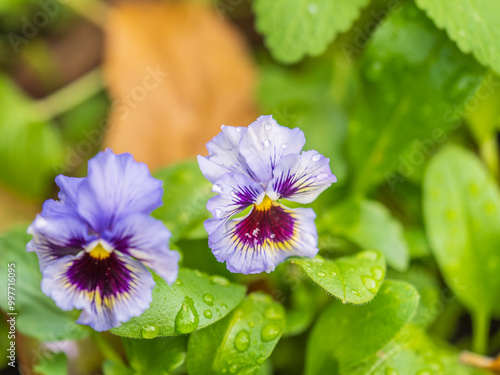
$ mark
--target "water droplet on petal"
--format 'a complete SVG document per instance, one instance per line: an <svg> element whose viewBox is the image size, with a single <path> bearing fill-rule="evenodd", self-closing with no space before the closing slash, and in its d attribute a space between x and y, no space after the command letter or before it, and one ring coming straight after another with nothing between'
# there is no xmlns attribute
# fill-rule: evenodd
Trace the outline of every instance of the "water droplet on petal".
<svg viewBox="0 0 500 375"><path fill-rule="evenodd" d="M283 144L280 146L284 149L285 149L289 146L287 144Z"/></svg>
<svg viewBox="0 0 500 375"><path fill-rule="evenodd" d="M248 331L246 330L240 330L242 331L238 332L235 338L234 343L235 348L239 351L242 352L248 349L250 345L250 336Z"/></svg>
<svg viewBox="0 0 500 375"><path fill-rule="evenodd" d="M317 162L318 161L321 159L321 155L319 154L315 154L312 158L312 160Z"/></svg>
<svg viewBox="0 0 500 375"><path fill-rule="evenodd" d="M208 294L203 295L202 299L204 302L205 303L210 306L213 306L213 295L206 293Z"/></svg>
<svg viewBox="0 0 500 375"><path fill-rule="evenodd" d="M269 148L271 144L270 140L266 140L264 143L264 145L267 149L268 146Z"/></svg>
<svg viewBox="0 0 500 375"><path fill-rule="evenodd" d="M264 128L266 128L264 129L268 131L272 130L272 125L268 123L267 123Z"/></svg>
<svg viewBox="0 0 500 375"><path fill-rule="evenodd" d="M178 333L185 334L193 332L198 327L199 321L199 316L194 306L194 303L192 299L186 296L185 299L181 306L181 307L176 316L175 321L175 328Z"/></svg>
<svg viewBox="0 0 500 375"><path fill-rule="evenodd" d="M211 310L208 309L204 311L204 315L207 319L211 319L212 318L212 314Z"/></svg>
<svg viewBox="0 0 500 375"><path fill-rule="evenodd" d="M317 175L316 178L317 181L321 181L326 179L330 176L329 175L325 173L321 173Z"/></svg>
<svg viewBox="0 0 500 375"><path fill-rule="evenodd" d="M267 342L272 340L276 338L281 334L281 330L280 327L274 324L267 324L262 328L261 335L261 339L265 342Z"/></svg>
<svg viewBox="0 0 500 375"><path fill-rule="evenodd" d="M210 277L210 281L212 285L216 285L215 284L223 286L229 286L230 284L230 282L225 278L221 276L215 275Z"/></svg>

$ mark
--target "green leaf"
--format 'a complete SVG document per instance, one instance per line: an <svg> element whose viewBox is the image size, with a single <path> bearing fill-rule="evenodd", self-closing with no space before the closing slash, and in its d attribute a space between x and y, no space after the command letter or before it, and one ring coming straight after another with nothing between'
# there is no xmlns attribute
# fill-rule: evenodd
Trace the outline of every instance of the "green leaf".
<svg viewBox="0 0 500 375"><path fill-rule="evenodd" d="M388 265L403 273L407 269L409 262L409 249L404 234L402 225L393 217L388 209L382 204L376 201L368 200L349 200L344 203L336 206L329 210L322 223L318 224L321 230L334 231L342 235L359 246L363 249L371 249L379 251L384 255L387 261Z"/></svg>
<svg viewBox="0 0 500 375"><path fill-rule="evenodd" d="M346 305L336 302L332 303L320 317L312 331L308 341L306 363L306 375L322 375L327 368L336 367L341 374L348 369L358 365L369 358L391 341L403 327L413 316L418 306L419 296L414 287L404 282L388 280L382 286L378 294L371 302L362 306ZM332 371L328 373L333 375L337 372Z"/></svg>
<svg viewBox="0 0 500 375"><path fill-rule="evenodd" d="M432 249L446 282L461 301L473 312L489 314L498 303L498 296L500 292L500 274L498 270L500 263L500 193L496 184L487 173L478 158L471 153L455 146L451 146L444 149L432 159L425 176L424 187L424 206L425 222Z"/></svg>
<svg viewBox="0 0 500 375"><path fill-rule="evenodd" d="M154 211L153 216L165 222L170 231L174 234L175 239L180 238L206 238L207 236L202 224L204 220L208 218L209 214L206 208L206 202L213 195L211 192L212 184L203 177L196 161L192 161L183 163L155 172L154 177L164 181L163 187L164 191L163 200L163 206Z"/></svg>
<svg viewBox="0 0 500 375"><path fill-rule="evenodd" d="M254 5L254 9L257 18L256 23L257 30L265 35L265 43L277 60L286 63L296 63L306 55L316 56L321 54L326 50L327 46L339 32L343 32L347 30L359 15L361 9L368 4L369 0L353 0L349 1L335 0L277 0L273 1L257 0Z"/></svg>
<svg viewBox="0 0 500 375"><path fill-rule="evenodd" d="M133 371L129 368L123 364L116 362L112 360L105 360L102 367L103 373L105 375L135 375Z"/></svg>
<svg viewBox="0 0 500 375"><path fill-rule="evenodd" d="M465 53L472 53L483 65L488 66L500 74L500 46L498 42L500 39L500 24L497 17L500 13L500 3L496 0L457 0L452 2L445 0L417 0L416 2L419 7L426 11L427 15L432 19L439 28L445 29L451 39L456 42L461 51Z"/></svg>
<svg viewBox="0 0 500 375"><path fill-rule="evenodd" d="M269 356L280 338L285 326L284 311L281 305L273 301L270 296L260 293L253 293L247 297L235 311L224 319L206 329L197 332L191 335L188 344L187 367L190 375L243 374L256 374L261 366Z"/></svg>
<svg viewBox="0 0 500 375"><path fill-rule="evenodd" d="M32 102L21 93L14 83L4 76L0 75L0 106L2 110L2 115L0 119L0 159L2 167L0 169L0 181L6 185L13 187L18 191L29 196L42 197L46 196L51 185L50 182L57 173L61 171L64 152L61 137L54 125L48 122L39 120L40 114L36 111Z"/></svg>
<svg viewBox="0 0 500 375"><path fill-rule="evenodd" d="M378 291L384 279L386 270L385 263L385 259L379 253L372 251L365 251L350 257L343 257L333 260L327 260L318 256L314 259L302 258L293 259L292 263L298 264L311 279L329 293L340 299L344 303L361 304L370 301Z"/></svg>
<svg viewBox="0 0 500 375"><path fill-rule="evenodd" d="M68 359L64 353L59 353L55 354L51 353L50 355L41 359L34 367L37 374L44 375L68 375Z"/></svg>
<svg viewBox="0 0 500 375"><path fill-rule="evenodd" d="M149 308L140 316L133 319L110 331L116 335L134 338L154 338L160 336L170 336L190 333L214 323L221 319L237 306L244 296L246 287L231 283L226 279L220 276L210 276L195 270L181 269L177 280L171 287L162 279L154 274L156 285L153 291L153 300Z"/></svg>
<svg viewBox="0 0 500 375"><path fill-rule="evenodd" d="M395 174L395 170L402 174L404 179L414 174L430 154L447 139L447 134L456 122L453 108L464 104L475 92L482 79L485 70L471 57L460 52L453 42L449 40L445 33L437 29L424 13L411 3L405 3L399 12L388 17L376 31L360 62L360 85L349 128L348 152L356 172L355 187L361 193L384 180L393 191L402 177Z"/></svg>
<svg viewBox="0 0 500 375"><path fill-rule="evenodd" d="M7 280L9 264L15 263L15 310L18 314L16 318L17 329L21 332L42 341L50 341L80 339L87 337L88 331L86 327L74 323L78 315L77 311L71 312L63 311L56 306L53 300L43 294L40 285L42 277L39 266L37 255L26 251L26 245L31 238L26 232L26 228L17 228L5 233L0 236L0 280ZM4 311L9 312L7 293L7 288L1 288L0 293L0 306Z"/></svg>
<svg viewBox="0 0 500 375"><path fill-rule="evenodd" d="M394 374L405 375L449 374L458 375L486 375L490 373L484 371L463 365L460 363L458 351L452 349L447 345L433 340L425 334L425 332L417 327L410 324L403 328L396 338L378 353L372 356L368 361L356 368L347 371L343 375L390 375Z"/></svg>
<svg viewBox="0 0 500 375"><path fill-rule="evenodd" d="M412 320L413 323L424 328L425 328L431 325L442 311L444 309L445 303L449 303L444 294L441 294L440 285L436 276L426 269L418 266L412 266L404 275L397 272L389 272L387 276L389 278L405 281L413 285L417 290L420 296L420 302L417 311Z"/></svg>
<svg viewBox="0 0 500 375"><path fill-rule="evenodd" d="M122 338L127 355L128 362L135 375L150 375L148 374L164 375L169 373L184 363L186 357L187 341L187 336L178 336L174 337L166 337L147 340L141 339L134 339Z"/></svg>

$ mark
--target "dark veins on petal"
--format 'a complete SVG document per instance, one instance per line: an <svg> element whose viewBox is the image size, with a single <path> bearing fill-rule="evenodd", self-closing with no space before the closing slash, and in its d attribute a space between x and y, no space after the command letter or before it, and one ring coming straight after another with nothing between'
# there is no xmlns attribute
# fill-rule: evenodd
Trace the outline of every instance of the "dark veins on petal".
<svg viewBox="0 0 500 375"><path fill-rule="evenodd" d="M266 210L259 210L254 207L248 216L241 221L237 223L233 230L233 232L242 244L252 247L256 245L263 245L267 239L276 243L289 241L293 236L295 220L292 215L280 206L273 206Z"/></svg>
<svg viewBox="0 0 500 375"><path fill-rule="evenodd" d="M102 298L127 292L130 288L130 283L132 280L132 272L127 268L123 262L118 259L117 255L113 251L108 258L98 260L85 253L82 258L75 260L66 273L70 283L74 285L81 291L92 291L99 289Z"/></svg>
<svg viewBox="0 0 500 375"><path fill-rule="evenodd" d="M306 179L299 184L297 184L298 179L301 178L294 175L290 175L289 172L285 175L281 175L278 180L273 183L273 189L280 194L280 198L286 198L291 196L295 194L302 189L306 189L314 184L314 179Z"/></svg>

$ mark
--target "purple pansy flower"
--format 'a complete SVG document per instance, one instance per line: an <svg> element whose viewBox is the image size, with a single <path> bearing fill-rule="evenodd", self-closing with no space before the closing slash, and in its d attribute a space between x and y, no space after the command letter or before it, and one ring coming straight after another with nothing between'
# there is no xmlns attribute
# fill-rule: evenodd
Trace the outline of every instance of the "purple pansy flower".
<svg viewBox="0 0 500 375"><path fill-rule="evenodd" d="M27 250L37 252L43 277L41 286L43 292L54 300L57 306L64 310L79 309L83 310L76 323L88 325L98 331L107 330L140 314L149 307L155 283L146 265L171 284L177 279L179 254L168 249L168 241L171 235L162 222L149 216L153 210L162 205L162 181L153 178L145 164L136 162L130 154L115 155L110 149L97 154L88 164L88 176L83 178L73 178L60 175L55 180L60 189L58 201L47 199L41 212L27 230L34 238L27 244Z"/></svg>
<svg viewBox="0 0 500 375"><path fill-rule="evenodd" d="M316 216L313 210L309 208L290 209L281 204L279 200L284 199L300 203L310 203L316 199L318 195L337 180L331 172L328 159L315 151L301 152L305 142L304 133L297 128L291 129L281 126L270 116L261 116L247 128L223 126L220 133L207 143L208 157L197 156L203 175L214 184L213 191L219 194L208 201L207 208L214 217L205 221L205 228L209 235L209 245L218 261L225 262L229 271L248 274L274 270L277 265L289 256L299 256L314 257L318 251L318 237L314 221ZM238 218L233 217L251 206L250 212L244 217Z"/></svg>

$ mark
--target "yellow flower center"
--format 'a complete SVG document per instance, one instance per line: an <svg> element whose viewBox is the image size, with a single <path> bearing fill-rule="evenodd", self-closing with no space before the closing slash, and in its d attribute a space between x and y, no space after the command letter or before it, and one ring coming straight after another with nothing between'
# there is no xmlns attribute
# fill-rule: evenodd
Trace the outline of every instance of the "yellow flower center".
<svg viewBox="0 0 500 375"><path fill-rule="evenodd" d="M257 205L255 205L255 209L260 211L264 211L268 210L272 207L273 203L273 201L266 195L265 195L261 203Z"/></svg>
<svg viewBox="0 0 500 375"><path fill-rule="evenodd" d="M110 256L110 252L108 252L99 242L89 253L90 256L95 259L102 260L107 258Z"/></svg>

